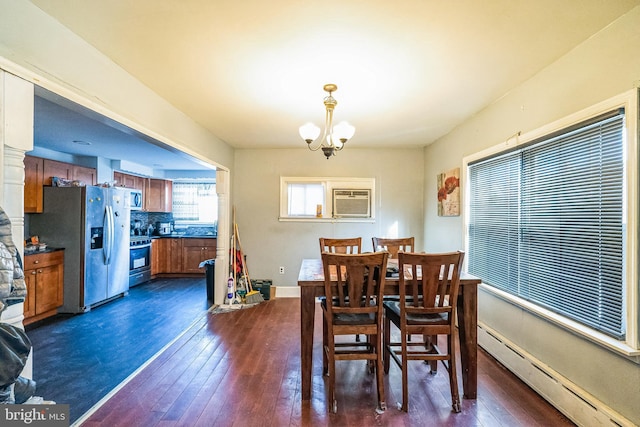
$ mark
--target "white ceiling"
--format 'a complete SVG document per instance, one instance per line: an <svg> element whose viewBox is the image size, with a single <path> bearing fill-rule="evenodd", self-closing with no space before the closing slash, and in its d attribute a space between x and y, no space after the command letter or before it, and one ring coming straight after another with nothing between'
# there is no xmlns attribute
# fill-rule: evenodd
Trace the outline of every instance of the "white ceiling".
<svg viewBox="0 0 640 427"><path fill-rule="evenodd" d="M132 172L153 174L159 171L173 170L177 171L212 170L212 166L144 135L99 114L52 93L40 87L36 87L34 109L34 145L36 150L33 154L46 157L51 154L43 149L77 156L98 157L114 160L124 160L134 163L133 169L120 168Z"/></svg>
<svg viewBox="0 0 640 427"><path fill-rule="evenodd" d="M308 1L296 0L30 0L35 4L225 142L236 148L300 147L304 145L296 129L309 120L321 126L324 119L323 84L337 83L335 120L347 120L356 127L356 134L348 144L354 147L424 146L441 137L637 5L640 0L342 0Z"/></svg>

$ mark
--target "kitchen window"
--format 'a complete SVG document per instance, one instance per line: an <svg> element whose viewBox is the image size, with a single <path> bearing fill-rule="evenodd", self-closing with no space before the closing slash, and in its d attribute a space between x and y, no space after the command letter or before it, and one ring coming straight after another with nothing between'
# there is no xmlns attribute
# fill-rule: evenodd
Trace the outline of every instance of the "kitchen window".
<svg viewBox="0 0 640 427"><path fill-rule="evenodd" d="M173 219L176 224L189 225L212 225L217 223L218 217L217 195L215 182L198 182L173 181L172 204Z"/></svg>
<svg viewBox="0 0 640 427"><path fill-rule="evenodd" d="M482 158L466 160L468 184L466 230L469 272L482 278L484 284L495 289L496 293L543 315L605 342L617 341L637 350L637 314L628 307L636 307L635 272L635 255L631 250L635 237L627 234L627 223L634 224L635 205L630 207L628 195L636 192L637 186L628 176L629 162L635 162L635 143L629 145L627 135L635 135L635 126L629 124L635 116L634 102L627 104L633 118L625 118L625 109L617 108L565 128Z"/></svg>

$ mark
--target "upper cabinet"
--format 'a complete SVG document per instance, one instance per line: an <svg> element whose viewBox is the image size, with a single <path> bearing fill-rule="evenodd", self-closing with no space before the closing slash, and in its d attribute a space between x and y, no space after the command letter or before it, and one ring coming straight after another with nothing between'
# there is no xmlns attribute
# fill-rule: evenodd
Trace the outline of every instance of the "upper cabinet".
<svg viewBox="0 0 640 427"><path fill-rule="evenodd" d="M115 186L130 188L139 190L144 193L146 185L148 178L138 176L120 172L114 171L114 179L116 182Z"/></svg>
<svg viewBox="0 0 640 427"><path fill-rule="evenodd" d="M160 179L142 177L125 173L114 171L114 178L117 186L141 190L143 197L143 210L150 212L172 212L172 181Z"/></svg>
<svg viewBox="0 0 640 427"><path fill-rule="evenodd" d="M73 173L73 165L63 162L45 159L44 162L44 172L45 176L44 185L51 186L52 184L52 177L56 177L71 180Z"/></svg>
<svg viewBox="0 0 640 427"><path fill-rule="evenodd" d="M150 178L148 186L147 195L145 199L146 210L150 212L172 212L172 182L168 180Z"/></svg>
<svg viewBox="0 0 640 427"><path fill-rule="evenodd" d="M71 180L76 180L81 182L86 185L96 185L96 169L32 156L25 156L24 160L25 172L24 203L24 209L25 213L41 213L43 210L43 186L48 186L52 185L52 177L56 177Z"/></svg>
<svg viewBox="0 0 640 427"><path fill-rule="evenodd" d="M27 213L39 213L43 212L43 207L44 163L43 159L29 156L25 156L24 160L25 172L24 203L24 211Z"/></svg>
<svg viewBox="0 0 640 427"><path fill-rule="evenodd" d="M87 186L96 185L97 181L96 169L92 168L74 165L72 167L72 179L82 182Z"/></svg>

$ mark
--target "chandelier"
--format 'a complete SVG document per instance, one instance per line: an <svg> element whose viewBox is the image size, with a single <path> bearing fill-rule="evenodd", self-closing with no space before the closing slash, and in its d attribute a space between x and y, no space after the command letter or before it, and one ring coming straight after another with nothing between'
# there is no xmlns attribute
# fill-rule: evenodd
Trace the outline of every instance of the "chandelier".
<svg viewBox="0 0 640 427"><path fill-rule="evenodd" d="M345 144L355 133L355 128L345 121L341 122L334 127L332 123L333 121L333 113L337 102L331 93L337 90L337 85L333 84L326 84L323 88L328 94L323 101L326 109L325 128L322 136L319 140L320 128L314 124L309 122L299 128L299 133L302 138L307 144L308 148L312 151L316 151L321 148L327 159L344 148ZM319 143L315 146L312 144L318 139Z"/></svg>

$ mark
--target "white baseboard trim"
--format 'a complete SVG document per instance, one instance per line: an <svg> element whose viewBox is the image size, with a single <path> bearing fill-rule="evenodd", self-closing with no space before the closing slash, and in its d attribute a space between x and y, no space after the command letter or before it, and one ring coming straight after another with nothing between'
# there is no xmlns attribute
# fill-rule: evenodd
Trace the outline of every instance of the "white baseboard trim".
<svg viewBox="0 0 640 427"><path fill-rule="evenodd" d="M632 427L636 425L627 419L584 390L502 336L494 330L479 322L478 329L478 344L485 350L561 412L579 426L627 426Z"/></svg>
<svg viewBox="0 0 640 427"><path fill-rule="evenodd" d="M276 287L276 293L275 291L276 298L299 298L300 296L300 290L298 286L279 286L281 287Z"/></svg>

